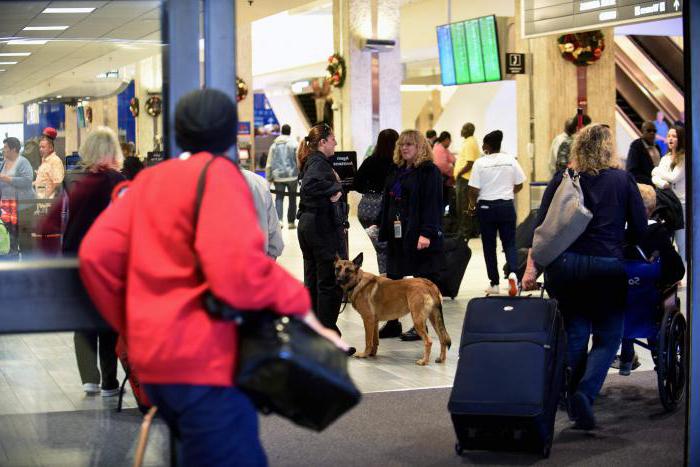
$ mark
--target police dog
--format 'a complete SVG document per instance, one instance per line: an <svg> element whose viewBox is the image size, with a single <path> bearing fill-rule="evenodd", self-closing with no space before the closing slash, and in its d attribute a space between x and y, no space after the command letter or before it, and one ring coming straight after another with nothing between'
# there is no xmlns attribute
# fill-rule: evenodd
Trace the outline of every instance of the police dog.
<svg viewBox="0 0 700 467"><path fill-rule="evenodd" d="M428 364L430 357L432 341L427 332L427 322L429 318L438 335L441 346L440 356L436 359L436 363L443 363L446 359L446 353L452 342L445 327L442 311L441 295L436 285L424 278L412 278L393 280L362 271L363 254L361 252L353 261L343 260L336 256L334 265L337 283L348 295L353 306L362 317L365 331L365 351L354 356L361 358L376 355L379 341L378 336L378 322L400 318L410 312L416 330L424 344L424 355L416 362L419 366Z"/></svg>

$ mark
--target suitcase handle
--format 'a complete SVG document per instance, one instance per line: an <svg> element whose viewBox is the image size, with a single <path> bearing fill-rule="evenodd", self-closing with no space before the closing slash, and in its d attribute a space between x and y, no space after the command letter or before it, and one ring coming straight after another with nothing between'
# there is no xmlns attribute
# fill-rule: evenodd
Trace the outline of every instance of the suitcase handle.
<svg viewBox="0 0 700 467"><path fill-rule="evenodd" d="M544 285L542 282L536 282L536 284L540 292L540 298L544 299L544 294L545 290ZM522 291L523 293L522 287L522 283L518 284L518 296L522 296ZM525 295L525 297L530 297L532 296L531 292L530 294Z"/></svg>

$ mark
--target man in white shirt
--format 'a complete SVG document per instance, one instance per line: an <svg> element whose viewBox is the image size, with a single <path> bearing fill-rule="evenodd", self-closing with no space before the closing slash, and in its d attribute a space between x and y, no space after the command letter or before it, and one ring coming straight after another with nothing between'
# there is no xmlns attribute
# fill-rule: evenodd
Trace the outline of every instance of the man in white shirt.
<svg viewBox="0 0 700 467"><path fill-rule="evenodd" d="M515 247L516 214L514 204L514 195L522 189L526 177L515 156L500 152L503 135L499 129L488 134L484 137L482 147L484 156L476 160L473 166L469 183L470 205L475 207L470 214L477 215L480 223L483 249L490 285L485 291L487 295L499 294L499 278L496 249L496 235L499 235L506 257L508 268L509 295L517 295L517 277L515 273L517 266L517 251Z"/></svg>

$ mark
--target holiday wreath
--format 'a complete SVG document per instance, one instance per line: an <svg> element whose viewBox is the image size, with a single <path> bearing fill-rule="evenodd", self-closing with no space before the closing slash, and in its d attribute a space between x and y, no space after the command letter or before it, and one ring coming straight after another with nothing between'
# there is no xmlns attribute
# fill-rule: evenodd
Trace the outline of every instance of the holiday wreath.
<svg viewBox="0 0 700 467"><path fill-rule="evenodd" d="M335 53L328 58L328 61L326 79L332 86L339 88L343 86L346 76L346 65L345 61L341 55L337 53Z"/></svg>
<svg viewBox="0 0 700 467"><path fill-rule="evenodd" d="M563 58L573 63L577 66L588 66L599 60L605 48L604 34L599 30L580 33L566 34L559 37L557 41Z"/></svg>

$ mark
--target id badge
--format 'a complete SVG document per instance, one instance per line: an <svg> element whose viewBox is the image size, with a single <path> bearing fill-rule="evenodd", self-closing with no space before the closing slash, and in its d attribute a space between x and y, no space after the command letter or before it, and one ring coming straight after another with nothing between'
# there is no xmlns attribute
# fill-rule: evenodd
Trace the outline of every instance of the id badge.
<svg viewBox="0 0 700 467"><path fill-rule="evenodd" d="M398 239L402 238L402 228L400 220L399 221L398 219L394 221L394 238Z"/></svg>

